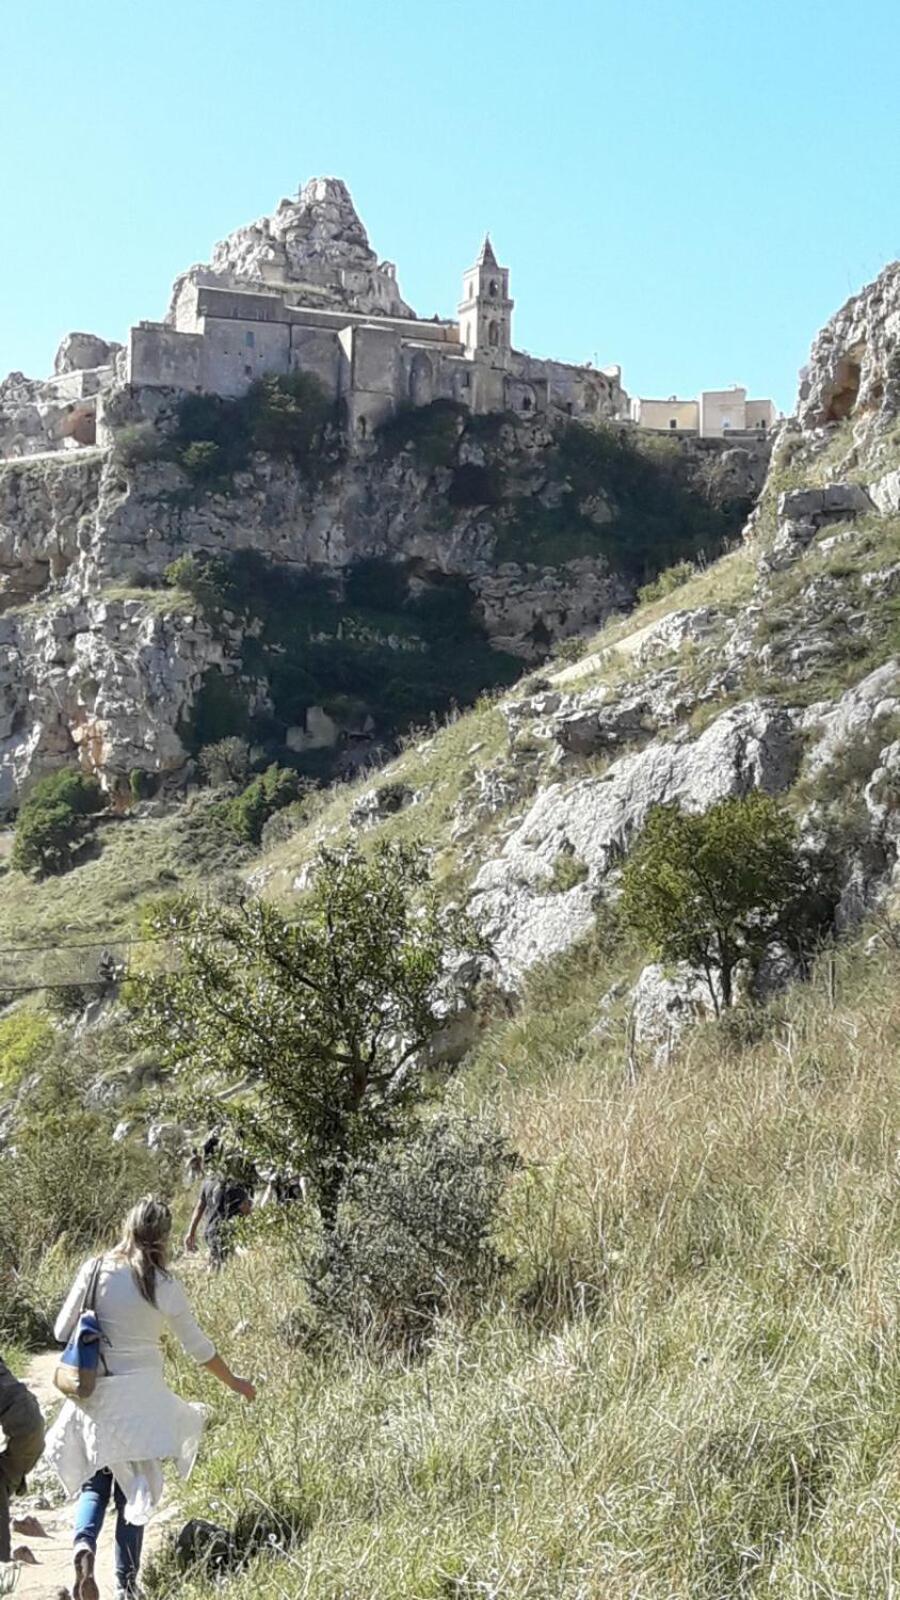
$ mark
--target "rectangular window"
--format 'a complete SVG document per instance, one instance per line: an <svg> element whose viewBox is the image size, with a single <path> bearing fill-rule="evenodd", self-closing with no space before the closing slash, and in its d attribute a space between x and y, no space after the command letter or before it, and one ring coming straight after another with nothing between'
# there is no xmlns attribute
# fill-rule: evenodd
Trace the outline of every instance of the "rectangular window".
<svg viewBox="0 0 900 1600"><path fill-rule="evenodd" d="M251 331L245 332L245 345L249 348L253 348L255 344L255 334Z"/></svg>

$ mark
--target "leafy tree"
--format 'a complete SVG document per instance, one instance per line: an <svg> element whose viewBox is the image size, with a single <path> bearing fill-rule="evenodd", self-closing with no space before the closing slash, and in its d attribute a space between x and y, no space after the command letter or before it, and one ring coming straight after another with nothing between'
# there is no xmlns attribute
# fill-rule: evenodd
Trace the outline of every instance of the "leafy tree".
<svg viewBox="0 0 900 1600"><path fill-rule="evenodd" d="M16 869L46 874L65 871L89 830L91 817L104 807L104 797L98 781L75 770L64 770L48 776L36 784L20 808L11 860Z"/></svg>
<svg viewBox="0 0 900 1600"><path fill-rule="evenodd" d="M215 787L231 783L238 784L247 782L250 766L250 748L247 740L237 736L229 736L216 741L201 749L198 759L201 770L211 785Z"/></svg>
<svg viewBox="0 0 900 1600"><path fill-rule="evenodd" d="M623 871L622 921L651 943L662 961L683 961L704 972L716 1009L733 1003L735 967L744 960L755 970L766 950L776 941L796 946L810 930L822 891L811 865L798 852L793 820L772 796L754 794L747 797L724 799L701 815L688 815L673 804L655 807Z"/></svg>
<svg viewBox="0 0 900 1600"><path fill-rule="evenodd" d="M238 1141L259 1154L304 1171L317 1188L324 1218L332 1222L348 1164L369 1154L397 1133L428 1087L420 1052L439 1026L439 1003L447 988L447 961L485 949L477 930L465 914L438 904L422 851L404 844L383 844L369 855L352 848L322 852L296 920L290 921L273 905L255 900L239 906L184 905L158 932L170 935L175 948L175 969L135 982L141 1041L152 1044L177 1074L208 1091L210 1080L243 1082L250 1092L226 1111Z"/></svg>
<svg viewBox="0 0 900 1600"><path fill-rule="evenodd" d="M321 382L315 375L298 371L287 375L264 377L252 386L246 398L249 432L253 448L275 455L289 456L301 464L307 463L315 447L321 444L323 431L333 414L333 407Z"/></svg>
<svg viewBox="0 0 900 1600"><path fill-rule="evenodd" d="M259 844L265 822L276 812L283 809L299 797L304 788L308 787L293 769L280 767L273 763L267 770L254 779L229 807L229 819L239 837L250 843Z"/></svg>

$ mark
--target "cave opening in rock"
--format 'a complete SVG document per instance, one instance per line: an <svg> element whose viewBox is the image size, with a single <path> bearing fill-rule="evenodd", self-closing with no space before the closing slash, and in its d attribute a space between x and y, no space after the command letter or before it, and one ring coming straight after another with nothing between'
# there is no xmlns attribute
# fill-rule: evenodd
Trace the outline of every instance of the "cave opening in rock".
<svg viewBox="0 0 900 1600"><path fill-rule="evenodd" d="M854 410L859 394L861 370L859 361L848 357L841 360L837 369L836 377L825 420L829 422L839 422L850 416Z"/></svg>

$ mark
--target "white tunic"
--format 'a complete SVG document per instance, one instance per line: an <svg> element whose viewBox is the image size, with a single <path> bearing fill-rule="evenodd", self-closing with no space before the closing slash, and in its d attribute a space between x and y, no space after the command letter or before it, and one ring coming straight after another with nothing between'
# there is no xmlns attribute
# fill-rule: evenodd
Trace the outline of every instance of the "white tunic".
<svg viewBox="0 0 900 1600"><path fill-rule="evenodd" d="M127 1521L139 1524L147 1522L162 1492L161 1461L173 1458L182 1477L188 1477L195 1460L205 1420L205 1407L181 1401L164 1382L161 1337L167 1327L175 1334L187 1354L201 1364L215 1356L215 1346L196 1324L181 1283L169 1275L157 1274L155 1306L143 1299L129 1264L113 1254L104 1256L97 1286L96 1313L105 1338L103 1349L109 1376L99 1375L94 1395L83 1401L67 1400L48 1434L45 1457L58 1473L70 1497L78 1493L83 1483L100 1468L109 1468L125 1493ZM91 1267L90 1259L80 1270L55 1325L55 1338L65 1344L76 1325Z"/></svg>

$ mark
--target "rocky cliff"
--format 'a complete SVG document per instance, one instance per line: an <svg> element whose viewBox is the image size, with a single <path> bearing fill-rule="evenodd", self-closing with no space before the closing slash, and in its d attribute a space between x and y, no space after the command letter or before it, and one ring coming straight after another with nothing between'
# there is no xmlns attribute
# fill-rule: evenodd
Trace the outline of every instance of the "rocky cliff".
<svg viewBox="0 0 900 1600"><path fill-rule="evenodd" d="M611 613L632 604L637 585L673 560L713 551L737 532L763 476L768 449L725 449L706 443L658 454L625 436L542 419L470 418L463 408L439 403L395 420L365 448L350 455L329 423L308 455L242 450L239 467L197 474L195 452L220 448L195 434L225 426L228 404L204 413L187 445L184 396L114 385L104 400L104 449L0 466L0 565L5 603L0 797L8 807L31 774L69 759L95 767L112 791L125 785L132 769L177 776L198 744L190 725L205 684L227 678L235 728L219 717L217 732L253 729L273 750L303 748L314 706L332 719L334 739L367 723L376 739L516 675L518 662L541 658L556 639L590 632ZM216 607L176 588L185 557L214 568L232 596ZM285 578L273 627L271 585L254 610L233 584L250 559ZM307 579L327 586L317 609L303 583ZM397 684L393 696L373 693L374 681ZM285 655L293 667L292 689L286 688Z"/></svg>

